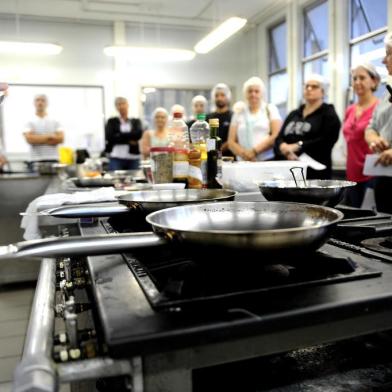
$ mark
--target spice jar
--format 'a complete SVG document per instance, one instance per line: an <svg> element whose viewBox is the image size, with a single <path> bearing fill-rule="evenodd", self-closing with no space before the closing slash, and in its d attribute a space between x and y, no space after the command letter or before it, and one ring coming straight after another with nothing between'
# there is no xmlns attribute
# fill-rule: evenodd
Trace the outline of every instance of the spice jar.
<svg viewBox="0 0 392 392"><path fill-rule="evenodd" d="M157 184L162 183L169 183L173 182L173 154L174 150L170 147L153 147L150 149L151 167L153 182Z"/></svg>

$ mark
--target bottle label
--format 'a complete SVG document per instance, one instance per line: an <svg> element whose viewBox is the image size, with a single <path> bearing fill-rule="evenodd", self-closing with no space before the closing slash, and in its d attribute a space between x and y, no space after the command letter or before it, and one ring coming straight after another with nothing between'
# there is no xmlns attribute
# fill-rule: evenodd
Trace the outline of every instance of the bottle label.
<svg viewBox="0 0 392 392"><path fill-rule="evenodd" d="M173 177L176 178L187 178L188 176L189 166L189 162L187 161L174 161L173 164Z"/></svg>
<svg viewBox="0 0 392 392"><path fill-rule="evenodd" d="M216 139L207 139L207 151L216 150Z"/></svg>
<svg viewBox="0 0 392 392"><path fill-rule="evenodd" d="M203 182L203 178L201 168L196 166L190 165L189 166L188 176L198 180L201 182Z"/></svg>

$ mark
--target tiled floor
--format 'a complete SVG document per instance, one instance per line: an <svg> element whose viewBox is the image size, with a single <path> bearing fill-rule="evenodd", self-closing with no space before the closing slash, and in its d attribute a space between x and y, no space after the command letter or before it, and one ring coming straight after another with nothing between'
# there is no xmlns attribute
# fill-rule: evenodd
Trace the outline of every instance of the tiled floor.
<svg viewBox="0 0 392 392"><path fill-rule="evenodd" d="M34 284L19 284L17 285L10 285L0 286L0 392L6 392L11 391L13 373L14 369L18 362L22 353L24 340L34 294Z"/></svg>

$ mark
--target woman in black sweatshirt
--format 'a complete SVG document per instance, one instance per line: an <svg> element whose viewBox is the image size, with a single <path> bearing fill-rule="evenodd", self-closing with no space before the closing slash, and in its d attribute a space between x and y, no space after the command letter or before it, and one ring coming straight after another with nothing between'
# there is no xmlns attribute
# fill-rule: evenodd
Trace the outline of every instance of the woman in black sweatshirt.
<svg viewBox="0 0 392 392"><path fill-rule="evenodd" d="M322 75L312 74L307 79L304 88L304 95L305 103L288 115L282 126L280 133L275 142L275 154L278 160L297 160L302 153L306 153L312 158L326 166L325 170L318 171L308 168L308 179L330 179L332 174L332 149L338 138L341 124L333 105L324 103L325 85Z"/></svg>

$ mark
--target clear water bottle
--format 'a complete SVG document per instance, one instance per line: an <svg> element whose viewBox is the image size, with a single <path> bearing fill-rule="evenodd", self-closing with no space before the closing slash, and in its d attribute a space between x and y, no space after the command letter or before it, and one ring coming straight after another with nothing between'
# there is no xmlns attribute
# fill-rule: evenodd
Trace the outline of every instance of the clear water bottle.
<svg viewBox="0 0 392 392"><path fill-rule="evenodd" d="M168 127L168 131L170 144L169 145L174 150L173 157L173 182L179 182L187 184L189 167L189 152L190 144L189 137L188 128L185 122L182 117L183 116L181 112L175 112L173 115L173 119L169 122Z"/></svg>
<svg viewBox="0 0 392 392"><path fill-rule="evenodd" d="M201 157L201 164L200 169L201 167L202 176L203 188L207 188L207 154L206 141L209 136L210 130L209 124L205 121L206 115L204 114L198 114L197 119L191 127L190 132L191 142L194 148L200 151Z"/></svg>

